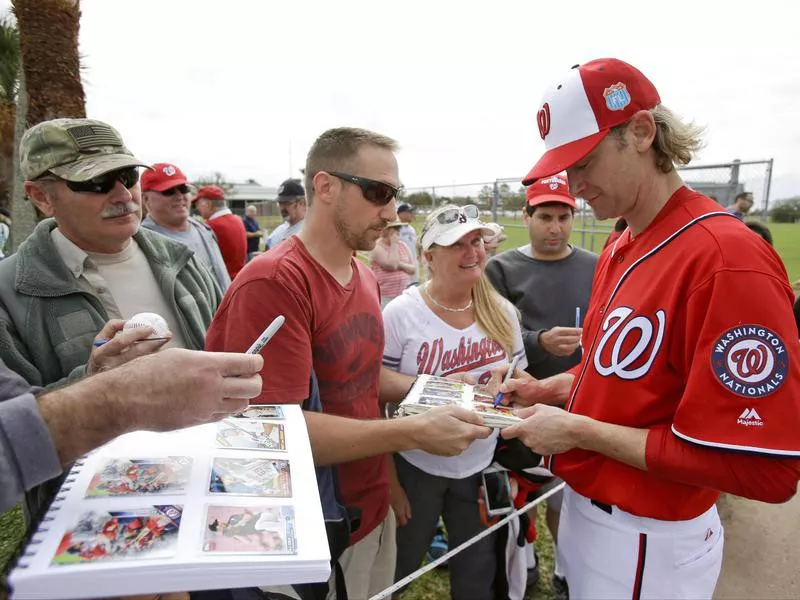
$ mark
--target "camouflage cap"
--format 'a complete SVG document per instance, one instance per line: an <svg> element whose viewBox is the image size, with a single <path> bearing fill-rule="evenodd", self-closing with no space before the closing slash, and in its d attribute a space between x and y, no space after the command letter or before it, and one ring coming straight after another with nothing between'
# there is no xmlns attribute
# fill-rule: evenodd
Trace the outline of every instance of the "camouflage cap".
<svg viewBox="0 0 800 600"><path fill-rule="evenodd" d="M148 166L145 162L138 159L126 148L118 132L107 124L100 121L88 119L62 118L38 123L26 131L20 143L20 156L22 174L26 180L33 180L43 175L49 171L63 179L75 182L82 182L115 170L136 166Z"/></svg>

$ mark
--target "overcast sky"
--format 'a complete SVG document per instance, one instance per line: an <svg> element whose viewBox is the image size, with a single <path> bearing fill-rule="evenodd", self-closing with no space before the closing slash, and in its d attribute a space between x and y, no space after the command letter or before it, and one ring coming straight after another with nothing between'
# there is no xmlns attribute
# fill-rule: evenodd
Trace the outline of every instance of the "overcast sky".
<svg viewBox="0 0 800 600"><path fill-rule="evenodd" d="M615 1L545 2L541 0L476 2L425 0L366 1L138 0L83 0L80 39L84 64L88 115L116 125L131 149L145 161L175 161L191 178L218 170L231 180L254 179L271 186L290 176L298 176L310 144L326 128L345 125L366 127L394 137L401 143L400 176L407 186L480 182L524 175L544 150L534 120L544 88L570 66L603 56L615 56L636 65L654 82L665 105L707 127L707 146L697 162L706 163L775 158L772 200L800 193L800 50L797 28L799 10L790 2ZM743 176L754 181L763 169L751 168ZM0 0L0 10L9 7L9 0Z"/></svg>

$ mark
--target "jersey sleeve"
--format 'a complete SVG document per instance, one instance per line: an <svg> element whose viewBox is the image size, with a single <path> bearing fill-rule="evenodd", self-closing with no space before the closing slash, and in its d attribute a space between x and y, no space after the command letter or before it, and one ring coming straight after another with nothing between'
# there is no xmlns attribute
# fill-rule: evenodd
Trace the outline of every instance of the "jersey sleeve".
<svg viewBox="0 0 800 600"><path fill-rule="evenodd" d="M262 378L262 393L250 403L257 404L301 403L308 398L312 359L311 342L312 310L310 298L294 287L271 277L265 277L250 280L232 290L215 316L207 335L206 350L217 351L245 352L276 316L284 315L285 323L261 351L264 361L264 367L260 373Z"/></svg>
<svg viewBox="0 0 800 600"><path fill-rule="evenodd" d="M408 316L404 308L407 300L403 294L393 300L384 308L383 315L385 342L382 362L383 366L393 371L399 371L402 358L406 335L404 324L407 320Z"/></svg>
<svg viewBox="0 0 800 600"><path fill-rule="evenodd" d="M686 374L686 386L676 411L672 426L673 433L686 441L710 447L778 456L800 457L800 363L798 335L792 312L792 293L788 283L776 275L755 270L731 269L719 271L688 294L684 322L673 324L680 330L688 332L685 340L676 342L670 350L670 359L673 367Z"/></svg>

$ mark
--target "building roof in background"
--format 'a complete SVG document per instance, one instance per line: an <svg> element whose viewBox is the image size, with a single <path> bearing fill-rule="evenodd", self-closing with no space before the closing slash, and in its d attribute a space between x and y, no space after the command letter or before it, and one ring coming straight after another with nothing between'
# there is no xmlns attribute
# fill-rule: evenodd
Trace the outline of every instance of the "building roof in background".
<svg viewBox="0 0 800 600"><path fill-rule="evenodd" d="M271 186L265 186L255 183L233 183L229 199L233 200L249 202L270 201L277 201L278 192L278 188Z"/></svg>

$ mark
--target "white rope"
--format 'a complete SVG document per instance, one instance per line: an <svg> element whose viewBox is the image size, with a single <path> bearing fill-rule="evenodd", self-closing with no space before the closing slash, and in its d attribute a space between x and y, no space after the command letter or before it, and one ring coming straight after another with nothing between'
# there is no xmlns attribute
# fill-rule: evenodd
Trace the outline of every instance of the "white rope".
<svg viewBox="0 0 800 600"><path fill-rule="evenodd" d="M453 556L507 524L510 520L531 509L559 491L566 485L562 482L536 498L521 508L509 514L501 520L472 538L464 542L444 555L420 568L384 590L373 596L368 600L380 600L386 598L434 568L450 559Z"/></svg>

